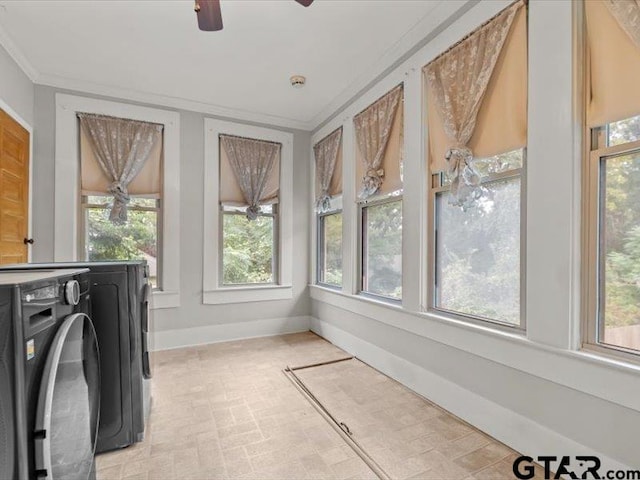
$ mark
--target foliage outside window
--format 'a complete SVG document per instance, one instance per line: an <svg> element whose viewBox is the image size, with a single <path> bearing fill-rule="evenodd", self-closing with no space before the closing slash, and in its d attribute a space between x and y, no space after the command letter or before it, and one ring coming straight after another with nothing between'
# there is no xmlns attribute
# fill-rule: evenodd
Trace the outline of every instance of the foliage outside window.
<svg viewBox="0 0 640 480"><path fill-rule="evenodd" d="M222 206L222 234L223 238L222 247L222 276L224 285L263 284L272 284L277 283L276 255L277 205L262 206L260 212L255 220L248 220L246 214L246 208Z"/></svg>
<svg viewBox="0 0 640 480"><path fill-rule="evenodd" d="M318 282L322 284L338 287L342 286L342 225L343 221L342 212L337 211L318 215Z"/></svg>
<svg viewBox="0 0 640 480"><path fill-rule="evenodd" d="M435 174L433 191L435 220L435 241L434 304L437 309L475 318L517 326L521 325L521 188L520 173L523 163L523 149L489 158L474 160L474 164L482 179L481 188L482 194L474 206L466 210L448 204L449 183L444 174Z"/></svg>
<svg viewBox="0 0 640 480"><path fill-rule="evenodd" d="M596 312L592 311L590 328L594 334L595 343L630 352L640 353L640 116L637 116L594 129L591 162L591 175L597 179L597 190L590 190L590 196L597 198L597 207L590 218L596 218L596 238L592 238L592 258L598 266L596 284L597 282Z"/></svg>
<svg viewBox="0 0 640 480"><path fill-rule="evenodd" d="M397 300L402 299L402 199L393 196L385 200L369 204L362 204L362 292L377 295Z"/></svg>
<svg viewBox="0 0 640 480"><path fill-rule="evenodd" d="M159 274L161 270L158 257L160 238L159 218L161 218L160 211L160 199L135 197L129 202L128 221L123 224L114 224L109 219L110 208L114 197L105 195L83 196L84 229L83 258L88 261L146 260L149 266L151 283L156 287L160 287Z"/></svg>

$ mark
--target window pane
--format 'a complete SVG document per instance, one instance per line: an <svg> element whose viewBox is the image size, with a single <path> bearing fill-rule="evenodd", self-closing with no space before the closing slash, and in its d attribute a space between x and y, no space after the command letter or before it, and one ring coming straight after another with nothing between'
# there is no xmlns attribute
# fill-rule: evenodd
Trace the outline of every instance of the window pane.
<svg viewBox="0 0 640 480"><path fill-rule="evenodd" d="M613 146L635 141L640 140L640 115L608 124L607 134L608 145Z"/></svg>
<svg viewBox="0 0 640 480"><path fill-rule="evenodd" d="M322 250L319 257L320 262L318 271L319 275L319 281L326 284L338 286L342 286L342 213L334 213L336 214L327 215L320 217L320 246Z"/></svg>
<svg viewBox="0 0 640 480"><path fill-rule="evenodd" d="M149 266L151 283L156 287L158 286L158 270L157 266L158 240L158 211L141 211L130 208L128 212L128 223L121 225L113 224L109 219L109 208L86 208L86 259L90 261L125 260L147 260Z"/></svg>
<svg viewBox="0 0 640 480"><path fill-rule="evenodd" d="M399 299L402 297L402 199L392 202L364 207L363 214L365 224L363 244L364 248L363 257L364 291L371 293Z"/></svg>
<svg viewBox="0 0 640 480"><path fill-rule="evenodd" d="M274 254L274 218L269 216L259 216L255 221L249 221L244 214L238 214L224 213L223 218L223 284L248 284L275 283L273 266Z"/></svg>
<svg viewBox="0 0 640 480"><path fill-rule="evenodd" d="M466 211L448 204L448 192L439 193L436 198L436 307L468 315L519 325L520 321L520 178L486 183L487 194L480 199L477 206Z"/></svg>
<svg viewBox="0 0 640 480"><path fill-rule="evenodd" d="M518 149L491 157L483 158L473 158L473 164L483 180L492 175L503 173L522 168L524 161L524 149ZM446 186L450 185L451 181L446 172L444 174L443 184Z"/></svg>
<svg viewBox="0 0 640 480"><path fill-rule="evenodd" d="M633 153L602 159L601 196L601 253L600 264L601 268L600 289L600 318L605 324L600 326L600 341L612 345L636 350L640 350L640 167L640 152Z"/></svg>

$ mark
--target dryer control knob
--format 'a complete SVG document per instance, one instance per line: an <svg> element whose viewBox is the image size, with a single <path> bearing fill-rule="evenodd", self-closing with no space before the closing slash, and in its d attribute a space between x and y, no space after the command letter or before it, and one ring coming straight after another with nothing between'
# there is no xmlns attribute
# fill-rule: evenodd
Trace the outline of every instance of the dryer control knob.
<svg viewBox="0 0 640 480"><path fill-rule="evenodd" d="M79 283L75 280L70 280L65 284L64 289L64 299L67 304L72 305L78 305L80 298L80 290Z"/></svg>

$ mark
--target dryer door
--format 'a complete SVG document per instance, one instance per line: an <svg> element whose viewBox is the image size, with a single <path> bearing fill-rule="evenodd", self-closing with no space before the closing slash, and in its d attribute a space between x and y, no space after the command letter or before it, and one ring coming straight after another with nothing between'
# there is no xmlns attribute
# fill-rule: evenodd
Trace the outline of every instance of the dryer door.
<svg viewBox="0 0 640 480"><path fill-rule="evenodd" d="M89 317L81 313L76 313L66 318L58 329L47 358L39 396L36 422L35 441L36 474L51 480L67 479L87 480L92 473L99 417L100 379L98 347L94 327Z"/></svg>

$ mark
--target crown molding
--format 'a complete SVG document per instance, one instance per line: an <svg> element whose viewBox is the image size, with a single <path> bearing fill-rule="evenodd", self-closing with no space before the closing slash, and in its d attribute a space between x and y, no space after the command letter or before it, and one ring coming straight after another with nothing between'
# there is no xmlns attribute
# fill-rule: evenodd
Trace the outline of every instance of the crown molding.
<svg viewBox="0 0 640 480"><path fill-rule="evenodd" d="M28 60L9 35L4 28L0 24L0 45L6 50L9 55L17 64L34 84L39 76L39 73Z"/></svg>
<svg viewBox="0 0 640 480"><path fill-rule="evenodd" d="M451 22L452 17L474 5L479 0L442 0L412 26L397 42L384 52L376 62L364 71L316 115L308 120L300 120L247 110L232 108L187 98L170 96L103 84L40 72L34 67L0 24L0 43L33 83L72 91L197 112L233 120L238 120L270 126L307 131L316 131L332 118L337 115L381 79L421 48Z"/></svg>
<svg viewBox="0 0 640 480"><path fill-rule="evenodd" d="M195 100L139 91L120 87L109 86L87 81L68 78L44 73L39 75L36 84L69 90L80 93L85 93L126 100L157 106L161 106L207 114L231 120L238 120L270 126L311 131L313 126L308 122L267 114L225 107Z"/></svg>
<svg viewBox="0 0 640 480"><path fill-rule="evenodd" d="M313 132L317 131L330 120L344 110L382 79L392 72L444 30L459 16L477 4L480 0L442 0L420 19L393 45L384 52L377 61L364 71L313 118L309 123L313 125Z"/></svg>

